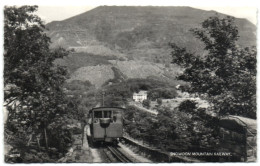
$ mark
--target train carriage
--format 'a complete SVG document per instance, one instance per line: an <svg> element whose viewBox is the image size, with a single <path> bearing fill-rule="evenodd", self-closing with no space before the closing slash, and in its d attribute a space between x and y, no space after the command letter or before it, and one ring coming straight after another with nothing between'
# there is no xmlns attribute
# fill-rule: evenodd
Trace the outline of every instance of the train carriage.
<svg viewBox="0 0 260 166"><path fill-rule="evenodd" d="M123 108L115 107L97 107L99 108L93 108L89 113L90 136L91 134L90 138L92 142L92 143L101 142L110 142L117 143L117 140L123 136L123 122L122 113L124 109Z"/></svg>

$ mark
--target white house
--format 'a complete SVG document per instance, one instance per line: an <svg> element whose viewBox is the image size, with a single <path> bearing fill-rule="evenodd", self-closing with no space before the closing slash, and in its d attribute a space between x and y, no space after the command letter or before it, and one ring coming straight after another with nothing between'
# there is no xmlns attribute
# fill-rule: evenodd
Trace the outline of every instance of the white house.
<svg viewBox="0 0 260 166"><path fill-rule="evenodd" d="M133 100L137 102L142 102L147 99L147 91L139 91L138 93L134 93L133 96Z"/></svg>

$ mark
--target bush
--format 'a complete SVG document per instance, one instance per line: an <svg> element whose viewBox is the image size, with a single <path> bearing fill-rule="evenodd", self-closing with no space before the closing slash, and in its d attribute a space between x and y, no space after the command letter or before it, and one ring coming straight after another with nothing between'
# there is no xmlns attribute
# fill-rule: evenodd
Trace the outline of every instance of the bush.
<svg viewBox="0 0 260 166"><path fill-rule="evenodd" d="M196 106L197 103L194 101L190 100L186 100L182 102L181 102L178 108L180 110L178 111L185 112L191 113L195 111L197 107Z"/></svg>
<svg viewBox="0 0 260 166"><path fill-rule="evenodd" d="M50 139L49 140L49 146L52 147L56 148L58 151L59 152L64 154L66 153L68 148L71 144L72 143L72 139L73 129L72 129L67 126L68 120L69 119L64 118L62 119L58 119L57 122L54 122L49 125L47 129L47 134ZM61 123L56 123L59 122ZM60 122L61 121L63 122ZM44 144L44 141L43 142Z"/></svg>
<svg viewBox="0 0 260 166"><path fill-rule="evenodd" d="M121 57L117 60L121 61L125 61L125 58Z"/></svg>
<svg viewBox="0 0 260 166"><path fill-rule="evenodd" d="M152 117L149 113L141 111L134 107L127 107L123 114L125 122L124 125L125 132L129 134L133 138L142 140L150 144L159 148L163 148L168 150L181 151L205 151L205 148L211 149L219 147L214 143L207 142L212 138L217 139L216 130L217 132L217 119L207 117L206 119L197 117L196 114L203 114L204 110L200 109L199 111L193 110L193 114L190 113L177 108L177 109L173 111L166 107L162 107L158 109L158 113L157 117ZM183 105L187 106L191 106L192 109L195 103L187 101ZM202 135L204 139L202 141Z"/></svg>
<svg viewBox="0 0 260 166"><path fill-rule="evenodd" d="M162 105L162 99L160 98L157 99L157 104L160 105Z"/></svg>
<svg viewBox="0 0 260 166"><path fill-rule="evenodd" d="M81 93L85 91L88 91L93 85L88 81L74 80L70 82L66 82L64 86L64 88L66 88L68 90L72 92L76 92Z"/></svg>
<svg viewBox="0 0 260 166"><path fill-rule="evenodd" d="M73 130L73 134L82 134L82 129L77 127L73 127L72 132Z"/></svg>
<svg viewBox="0 0 260 166"><path fill-rule="evenodd" d="M171 99L177 97L178 93L177 95L177 92L175 88L155 88L157 89L153 89L148 92L148 98L152 99L150 100L155 100L159 98L167 99Z"/></svg>
<svg viewBox="0 0 260 166"><path fill-rule="evenodd" d="M149 109L151 105L151 101L147 99L142 102L143 107L145 107Z"/></svg>

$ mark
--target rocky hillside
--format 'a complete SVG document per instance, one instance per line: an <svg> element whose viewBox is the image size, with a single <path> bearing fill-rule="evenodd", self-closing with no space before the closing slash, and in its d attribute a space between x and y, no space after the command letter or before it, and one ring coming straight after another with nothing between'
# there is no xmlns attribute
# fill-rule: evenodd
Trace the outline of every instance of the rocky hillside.
<svg viewBox="0 0 260 166"><path fill-rule="evenodd" d="M55 21L45 25L49 29L46 33L51 39L53 47L61 46L67 48L74 48L77 53L65 59L57 60L58 63L68 66L72 75L70 79L94 79L86 75L88 71L93 74L94 78L96 73L92 73L92 69L89 71L92 66L96 66L96 68L107 72L101 74L103 78L111 79L112 75L111 65L116 67L124 74L130 78L137 77L137 78L158 75L162 77L172 75L168 70L175 70L175 75L181 69L175 68L166 69L165 66L170 66L171 58L170 54L171 50L168 43L173 42L181 46L185 47L190 51L199 55L203 54L203 44L194 37L189 30L192 28L200 27L200 23L206 19L217 14L222 18L226 15L212 11L206 11L189 7L151 7L115 6L101 6L81 14L62 21ZM247 46L256 45L256 26L245 19L236 18L236 23L240 36L238 43L242 46ZM96 83L99 79L90 81ZM105 80L103 80L97 85L101 85ZM119 61L115 64L112 60ZM105 65L103 70L102 65ZM104 69L109 66L109 69ZM101 65L101 68L97 66Z"/></svg>

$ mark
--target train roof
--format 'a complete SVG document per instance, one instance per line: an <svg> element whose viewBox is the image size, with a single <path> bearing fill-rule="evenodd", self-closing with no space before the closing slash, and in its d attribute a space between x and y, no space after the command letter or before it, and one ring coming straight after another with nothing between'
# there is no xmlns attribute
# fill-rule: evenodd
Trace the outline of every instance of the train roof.
<svg viewBox="0 0 260 166"><path fill-rule="evenodd" d="M90 113L95 110L112 110L110 109L118 110L122 110L120 111L125 110L124 108L120 107L96 107L94 108L93 108L89 111Z"/></svg>

